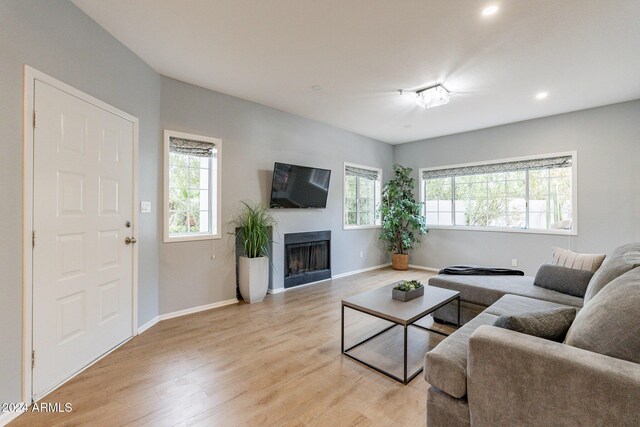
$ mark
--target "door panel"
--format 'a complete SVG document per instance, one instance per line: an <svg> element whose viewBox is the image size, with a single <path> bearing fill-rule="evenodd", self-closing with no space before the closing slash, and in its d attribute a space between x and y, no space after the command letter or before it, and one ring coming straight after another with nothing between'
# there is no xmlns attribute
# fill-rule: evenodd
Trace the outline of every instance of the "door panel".
<svg viewBox="0 0 640 427"><path fill-rule="evenodd" d="M33 348L37 357L33 372L33 396L38 398L132 335L132 245L125 245L125 237L134 233L124 225L133 219L133 124L127 120L46 84L36 80L34 102L38 123L34 131L34 228L37 243L33 250Z"/></svg>

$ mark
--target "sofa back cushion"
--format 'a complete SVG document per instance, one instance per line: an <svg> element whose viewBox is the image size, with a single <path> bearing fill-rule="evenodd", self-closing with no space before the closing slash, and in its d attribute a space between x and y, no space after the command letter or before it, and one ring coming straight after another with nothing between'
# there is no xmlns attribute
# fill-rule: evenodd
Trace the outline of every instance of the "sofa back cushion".
<svg viewBox="0 0 640 427"><path fill-rule="evenodd" d="M567 334L565 343L572 346L640 364L640 268L636 268L615 279L604 288L583 307L577 315Z"/></svg>
<svg viewBox="0 0 640 427"><path fill-rule="evenodd" d="M494 323L494 326L503 328L545 339L562 342L576 315L576 308L551 308L514 314L504 314L498 317Z"/></svg>
<svg viewBox="0 0 640 427"><path fill-rule="evenodd" d="M594 273L590 271L570 268L549 264L543 264L539 269L534 280L534 285L577 297L584 298L586 290Z"/></svg>
<svg viewBox="0 0 640 427"><path fill-rule="evenodd" d="M606 257L606 254L582 254L558 247L552 247L553 264L556 265L572 269L585 270L595 272L599 269Z"/></svg>
<svg viewBox="0 0 640 427"><path fill-rule="evenodd" d="M640 243L631 243L617 248L606 259L603 263L601 268L595 273L588 286L584 298L584 304L586 304L601 290L609 283L616 278L637 267L640 266Z"/></svg>

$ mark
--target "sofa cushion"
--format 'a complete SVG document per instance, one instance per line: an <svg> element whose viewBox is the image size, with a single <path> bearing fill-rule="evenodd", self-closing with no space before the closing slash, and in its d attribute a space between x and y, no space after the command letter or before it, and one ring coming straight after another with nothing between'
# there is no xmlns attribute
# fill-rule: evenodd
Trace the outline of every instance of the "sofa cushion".
<svg viewBox="0 0 640 427"><path fill-rule="evenodd" d="M616 278L640 265L640 243L633 243L619 247L613 251L613 253L607 257L602 266L594 275L590 282L585 294L584 301L585 304L596 295L599 291Z"/></svg>
<svg viewBox="0 0 640 427"><path fill-rule="evenodd" d="M516 314L526 312L537 311L556 308L566 308L571 306L525 297L514 295L505 295L499 300L484 311L484 313L491 314L497 316L512 314Z"/></svg>
<svg viewBox="0 0 640 427"><path fill-rule="evenodd" d="M451 396L456 398L460 398L466 395L467 371L467 353L469 337L476 329L482 325L493 325L497 316L485 313L481 313L469 322L454 332L437 345L434 349L428 352L425 357L424 373L426 381L430 384L442 390Z"/></svg>
<svg viewBox="0 0 640 427"><path fill-rule="evenodd" d="M566 344L613 357L633 362L640 363L640 268L635 268L612 281L587 303L577 316L567 334Z"/></svg>
<svg viewBox="0 0 640 427"><path fill-rule="evenodd" d="M462 300L487 307L497 301L506 294L511 294L529 297L575 307L581 307L584 299L532 285L535 279L530 276L460 276L439 275L429 278L429 285L459 291Z"/></svg>
<svg viewBox="0 0 640 427"><path fill-rule="evenodd" d="M542 310L515 314L505 314L498 317L494 323L494 326L558 342L562 342L576 315L576 308L551 308Z"/></svg>
<svg viewBox="0 0 640 427"><path fill-rule="evenodd" d="M534 280L534 285L566 294L578 297L583 298L590 281L594 273L590 271L570 268L549 264L543 264L539 269Z"/></svg>
<svg viewBox="0 0 640 427"><path fill-rule="evenodd" d="M582 254L574 252L573 251L557 247L552 247L553 264L573 269L588 270L586 271L596 272L602 264L605 259L606 255L602 254Z"/></svg>

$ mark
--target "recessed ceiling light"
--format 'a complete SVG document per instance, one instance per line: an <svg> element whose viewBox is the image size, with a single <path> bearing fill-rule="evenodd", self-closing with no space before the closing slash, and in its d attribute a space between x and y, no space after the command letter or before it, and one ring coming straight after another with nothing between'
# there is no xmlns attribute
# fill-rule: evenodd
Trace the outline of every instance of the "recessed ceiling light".
<svg viewBox="0 0 640 427"><path fill-rule="evenodd" d="M482 15L485 16L490 16L496 14L499 9L500 8L496 5L486 6L482 11Z"/></svg>
<svg viewBox="0 0 640 427"><path fill-rule="evenodd" d="M314 85L310 87L312 88L311 89L315 91L318 91L322 89L322 87L318 85Z"/></svg>
<svg viewBox="0 0 640 427"><path fill-rule="evenodd" d="M540 92L535 95L535 97L536 99L541 100L546 99L548 96L548 92Z"/></svg>

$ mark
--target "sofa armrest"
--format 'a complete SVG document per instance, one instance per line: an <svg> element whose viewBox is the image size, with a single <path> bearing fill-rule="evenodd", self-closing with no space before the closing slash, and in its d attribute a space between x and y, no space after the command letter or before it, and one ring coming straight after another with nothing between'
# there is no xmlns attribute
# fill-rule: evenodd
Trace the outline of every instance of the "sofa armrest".
<svg viewBox="0 0 640 427"><path fill-rule="evenodd" d="M491 326L481 326L470 337L468 353L468 395L471 423L478 426L535 425L588 426L596 425L640 426L640 365L562 344Z"/></svg>

